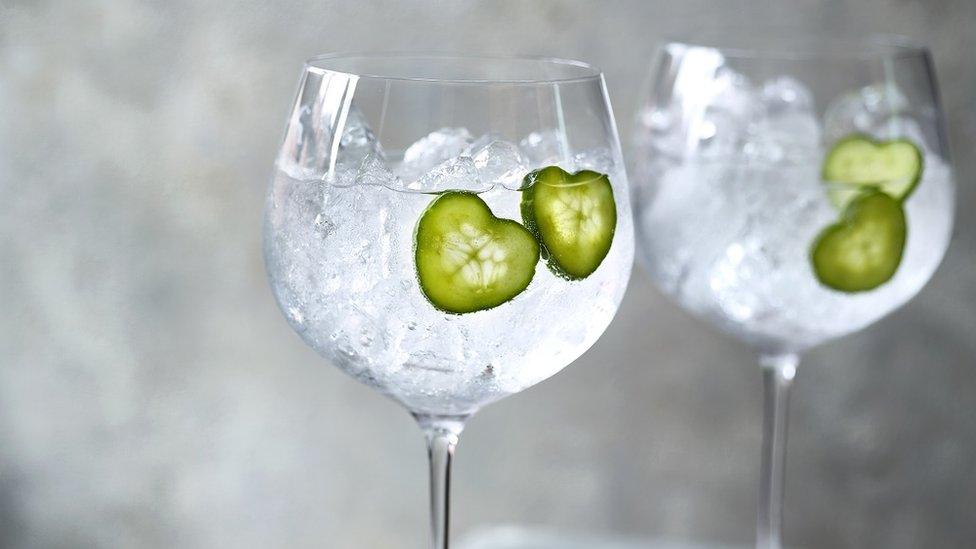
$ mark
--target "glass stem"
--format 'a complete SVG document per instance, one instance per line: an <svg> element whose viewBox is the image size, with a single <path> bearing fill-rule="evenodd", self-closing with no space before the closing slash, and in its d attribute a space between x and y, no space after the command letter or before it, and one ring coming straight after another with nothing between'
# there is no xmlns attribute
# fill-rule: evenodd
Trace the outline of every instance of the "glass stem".
<svg viewBox="0 0 976 549"><path fill-rule="evenodd" d="M450 502L450 483L453 455L466 418L460 417L430 416L417 415L415 417L426 435L430 468L430 549L449 549Z"/></svg>
<svg viewBox="0 0 976 549"><path fill-rule="evenodd" d="M757 549L781 549L782 545L781 537L785 474L789 394L799 360L798 355L791 353L763 354L760 358L762 370L764 390L762 458L756 545Z"/></svg>

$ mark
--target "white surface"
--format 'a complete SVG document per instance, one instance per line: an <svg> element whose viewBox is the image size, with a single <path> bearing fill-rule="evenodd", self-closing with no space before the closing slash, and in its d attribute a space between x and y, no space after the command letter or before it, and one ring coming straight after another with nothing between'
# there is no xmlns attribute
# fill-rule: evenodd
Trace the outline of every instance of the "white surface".
<svg viewBox="0 0 976 549"><path fill-rule="evenodd" d="M458 543L459 549L737 549L742 546L701 544L670 540L645 540L605 537L584 534L576 535L558 534L543 530L509 526L480 530Z"/></svg>

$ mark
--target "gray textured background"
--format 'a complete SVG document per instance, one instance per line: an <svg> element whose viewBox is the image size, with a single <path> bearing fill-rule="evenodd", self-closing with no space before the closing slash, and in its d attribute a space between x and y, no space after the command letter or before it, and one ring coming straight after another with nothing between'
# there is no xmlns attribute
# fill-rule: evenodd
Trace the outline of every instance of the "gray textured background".
<svg viewBox="0 0 976 549"><path fill-rule="evenodd" d="M812 352L801 367L792 415L786 536L804 547L971 547L976 541L976 476L976 305L974 187L976 3L967 0L921 1L672 2L334 2L319 0L272 2L2 1L0 10L0 547L35 548L114 547L422 547L425 539L425 457L420 434L404 411L333 369L300 343L277 311L265 282L259 246L262 198L303 58L331 50L409 49L558 55L586 59L605 69L624 137L654 41L703 21L744 25L759 21L826 29L902 32L930 43L935 53L959 175L959 222L948 258L929 286L910 305L870 329ZM455 523L459 534L496 523L535 524L566 531L746 543L752 538L759 437L759 372L746 348L698 323L657 294L639 270L614 325L589 353L549 382L483 410L470 424L457 457Z"/></svg>

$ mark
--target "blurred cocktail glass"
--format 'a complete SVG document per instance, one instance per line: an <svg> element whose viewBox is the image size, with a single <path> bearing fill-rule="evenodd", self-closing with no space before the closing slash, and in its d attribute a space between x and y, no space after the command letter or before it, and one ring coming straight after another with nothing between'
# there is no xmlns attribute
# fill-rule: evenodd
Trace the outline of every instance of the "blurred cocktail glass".
<svg viewBox="0 0 976 549"><path fill-rule="evenodd" d="M897 38L881 37L854 41L772 34L734 45L703 35L700 40L668 43L660 47L638 115L632 166L639 258L657 286L684 308L752 346L759 353L765 385L764 431L757 547L780 548L788 397L801 353L811 347L864 328L906 303L925 285L941 261L951 236L954 200L954 185L932 61L927 50Z"/></svg>

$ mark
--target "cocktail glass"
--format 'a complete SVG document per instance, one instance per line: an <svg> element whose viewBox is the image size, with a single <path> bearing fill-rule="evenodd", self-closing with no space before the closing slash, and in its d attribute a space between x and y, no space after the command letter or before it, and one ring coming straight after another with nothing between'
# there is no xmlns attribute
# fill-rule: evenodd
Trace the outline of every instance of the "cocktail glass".
<svg viewBox="0 0 976 549"><path fill-rule="evenodd" d="M669 42L660 49L638 115L632 170L639 258L658 287L687 310L751 345L759 353L765 388L761 481L757 547L780 548L788 398L801 353L813 346L862 329L903 305L924 286L940 263L949 241L953 217L954 187L933 65L928 50L891 36L852 41L772 33L733 45L705 36L693 42Z"/></svg>
<svg viewBox="0 0 976 549"><path fill-rule="evenodd" d="M596 341L614 317L629 278L633 253L633 233L628 190L616 130L601 72L581 62L549 59L394 55L328 55L309 60L305 65L267 198L264 245L267 271L274 294L289 323L305 342L343 371L402 404L412 413L428 438L431 472L431 548L448 548L449 481L452 455L466 420L483 406L536 384L570 364Z"/></svg>

